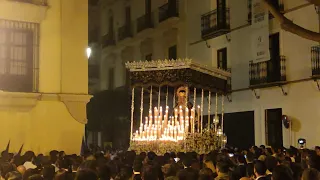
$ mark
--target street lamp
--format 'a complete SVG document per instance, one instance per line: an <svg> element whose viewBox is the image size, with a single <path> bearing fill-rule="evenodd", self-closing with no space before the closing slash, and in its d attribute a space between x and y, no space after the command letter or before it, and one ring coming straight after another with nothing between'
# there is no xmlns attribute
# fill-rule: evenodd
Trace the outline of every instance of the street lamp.
<svg viewBox="0 0 320 180"><path fill-rule="evenodd" d="M86 52L88 60L89 58L90 60L90 58L92 51L90 47L87 47Z"/></svg>

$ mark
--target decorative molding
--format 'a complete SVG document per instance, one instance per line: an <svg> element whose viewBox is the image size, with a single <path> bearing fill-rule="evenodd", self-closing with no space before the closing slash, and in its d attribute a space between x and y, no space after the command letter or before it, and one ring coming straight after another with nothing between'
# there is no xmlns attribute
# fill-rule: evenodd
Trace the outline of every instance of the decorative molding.
<svg viewBox="0 0 320 180"><path fill-rule="evenodd" d="M20 111L25 112L29 111L35 107L41 95L42 94L36 93L32 93L14 92L10 92L0 91L0 111Z"/></svg>
<svg viewBox="0 0 320 180"><path fill-rule="evenodd" d="M170 60L164 59L166 60L159 60L132 62L127 62L126 64L126 68L128 68L131 72L138 71L151 71L162 70L183 69L187 69L187 68L195 70L212 76L226 80L227 80L227 78L231 77L231 73L217 68L210 68L207 66L198 64L194 62L190 59L184 59Z"/></svg>
<svg viewBox="0 0 320 180"><path fill-rule="evenodd" d="M0 17L3 19L19 21L30 22L36 23L40 23L44 20L46 16L46 12L48 8L48 6L22 2L10 0L0 0L1 5L0 8Z"/></svg>
<svg viewBox="0 0 320 180"><path fill-rule="evenodd" d="M75 120L83 124L85 124L87 123L86 106L86 105L90 100L92 96L83 94L84 95L74 94L59 94L59 97L60 101L64 103L70 114Z"/></svg>
<svg viewBox="0 0 320 180"><path fill-rule="evenodd" d="M83 124L87 124L86 109L86 105L90 100L92 96L84 94L64 94L36 93L14 92L10 92L0 91L0 111L14 111L27 112L31 110L36 106L38 101L59 101L63 102L71 116L77 121Z"/></svg>

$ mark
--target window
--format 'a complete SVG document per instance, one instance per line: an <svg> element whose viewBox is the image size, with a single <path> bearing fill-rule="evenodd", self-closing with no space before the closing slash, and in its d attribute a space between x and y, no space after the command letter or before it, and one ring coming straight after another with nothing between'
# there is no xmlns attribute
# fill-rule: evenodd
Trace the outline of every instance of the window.
<svg viewBox="0 0 320 180"><path fill-rule="evenodd" d="M227 70L227 48L224 48L217 51L217 67L224 70Z"/></svg>
<svg viewBox="0 0 320 180"><path fill-rule="evenodd" d="M0 29L0 89L2 90L16 92L31 92L36 91L35 87L36 85L35 81L37 77L34 74L34 52L34 44L38 44L34 37L34 33L33 29L29 29L17 28L15 30L15 25L28 24L34 28L39 28L36 24L20 22L10 21L13 25L8 28ZM20 27L24 27L23 25Z"/></svg>
<svg viewBox="0 0 320 180"><path fill-rule="evenodd" d="M248 24L252 24L252 0L248 0L247 2L248 14L248 20L247 18Z"/></svg>
<svg viewBox="0 0 320 180"><path fill-rule="evenodd" d="M151 53L147 55L146 54L145 59L147 61L151 61L152 59L152 53Z"/></svg>
<svg viewBox="0 0 320 180"><path fill-rule="evenodd" d="M169 46L168 53L168 57L170 60L173 59L175 59L173 60L177 59L177 46L175 45L170 47Z"/></svg>
<svg viewBox="0 0 320 180"><path fill-rule="evenodd" d="M109 91L110 90L114 89L114 68L110 68L109 71L108 81L109 79L108 84L109 82L108 86Z"/></svg>

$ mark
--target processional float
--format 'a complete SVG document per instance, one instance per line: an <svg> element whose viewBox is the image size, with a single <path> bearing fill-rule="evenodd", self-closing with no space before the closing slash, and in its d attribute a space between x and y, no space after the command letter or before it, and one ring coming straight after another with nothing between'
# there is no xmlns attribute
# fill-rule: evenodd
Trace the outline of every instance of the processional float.
<svg viewBox="0 0 320 180"><path fill-rule="evenodd" d="M217 68L209 68L205 66L197 64L190 59L180 59L176 60L164 60L131 62L127 62L126 67L130 73L130 79L132 91L131 104L131 116L130 149L139 152L145 152L152 151L161 154L168 152L189 152L194 151L198 153L206 153L219 148L225 145L227 138L223 132L224 98L229 89L228 80L231 76L231 73ZM211 119L211 104L215 97L215 104L214 115ZM139 105L139 111L135 111Z"/></svg>

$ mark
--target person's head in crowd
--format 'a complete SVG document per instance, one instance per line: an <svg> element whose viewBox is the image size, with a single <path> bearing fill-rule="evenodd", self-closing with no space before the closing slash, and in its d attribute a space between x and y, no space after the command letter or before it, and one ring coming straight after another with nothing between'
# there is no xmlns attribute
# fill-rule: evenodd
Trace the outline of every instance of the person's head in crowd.
<svg viewBox="0 0 320 180"><path fill-rule="evenodd" d="M23 175L22 174L23 180L28 180L29 178L30 177L39 173L38 172L36 169L27 169Z"/></svg>
<svg viewBox="0 0 320 180"><path fill-rule="evenodd" d="M216 166L216 171L218 175L221 174L227 174L229 170L229 164L226 162L220 161L222 162L218 162Z"/></svg>
<svg viewBox="0 0 320 180"><path fill-rule="evenodd" d="M98 175L100 180L110 180L111 176L110 168L105 164L103 165L98 166Z"/></svg>
<svg viewBox="0 0 320 180"><path fill-rule="evenodd" d="M249 163L246 169L246 171L247 177L248 177L252 179L254 179L255 176L254 171L254 167L250 167Z"/></svg>
<svg viewBox="0 0 320 180"><path fill-rule="evenodd" d="M96 172L97 168L97 162L94 160L86 160L88 161L84 161L79 167L79 169L91 169L91 170Z"/></svg>
<svg viewBox="0 0 320 180"><path fill-rule="evenodd" d="M205 168L201 170L200 169L199 176L198 180L210 180L214 179L214 176L212 170L208 168Z"/></svg>
<svg viewBox="0 0 320 180"><path fill-rule="evenodd" d="M293 175L293 173L289 167L283 165L279 165L275 167L272 174L272 180L294 180Z"/></svg>
<svg viewBox="0 0 320 180"><path fill-rule="evenodd" d="M162 171L165 178L172 176L176 176L177 172L177 170L178 170L176 165L174 164L166 164L162 167Z"/></svg>
<svg viewBox="0 0 320 180"><path fill-rule="evenodd" d="M51 151L50 150L49 156L51 163L51 164L55 164L58 159L59 152L55 150Z"/></svg>
<svg viewBox="0 0 320 180"><path fill-rule="evenodd" d="M3 179L5 178L6 174L15 170L14 166L10 163L8 162L4 162L0 163L0 174Z"/></svg>
<svg viewBox="0 0 320 180"><path fill-rule="evenodd" d="M55 167L52 165L47 165L43 167L42 171L42 175L45 180L53 180L55 176Z"/></svg>
<svg viewBox="0 0 320 180"><path fill-rule="evenodd" d="M316 153L314 152L310 152L307 159L308 159L307 164L309 168L314 168L318 170L319 172L320 170L320 156L316 155Z"/></svg>
<svg viewBox="0 0 320 180"><path fill-rule="evenodd" d="M266 149L265 145L260 145L260 149L263 151Z"/></svg>
<svg viewBox="0 0 320 180"><path fill-rule="evenodd" d="M156 169L151 165L145 165L143 168L142 176L142 180L158 180L158 173Z"/></svg>
<svg viewBox="0 0 320 180"><path fill-rule="evenodd" d="M31 151L27 151L26 153L25 151L24 157L25 161L32 162L32 161L35 157L35 153Z"/></svg>
<svg viewBox="0 0 320 180"><path fill-rule="evenodd" d="M7 173L5 177L5 180L22 180L22 176L21 173L20 173L16 171L12 171L12 172Z"/></svg>
<svg viewBox="0 0 320 180"><path fill-rule="evenodd" d="M185 156L183 160L182 159L182 163L184 167L185 168L190 168L192 164L192 160L190 156Z"/></svg>
<svg viewBox="0 0 320 180"><path fill-rule="evenodd" d="M276 158L272 156L267 156L265 160L265 164L268 171L268 172L272 173L274 168L278 165L278 162Z"/></svg>
<svg viewBox="0 0 320 180"><path fill-rule="evenodd" d="M44 180L42 176L39 174L33 174L35 175L31 175L28 179L29 180Z"/></svg>
<svg viewBox="0 0 320 180"><path fill-rule="evenodd" d="M73 172L77 171L81 164L81 161L80 161L76 159L75 158L72 162L72 170Z"/></svg>
<svg viewBox="0 0 320 180"><path fill-rule="evenodd" d="M98 180L98 178L97 174L93 171L89 169L81 169L83 170L79 170L76 175L75 180Z"/></svg>
<svg viewBox="0 0 320 180"><path fill-rule="evenodd" d="M316 151L317 156L320 156L320 146L316 146L315 149L315 153Z"/></svg>
<svg viewBox="0 0 320 180"><path fill-rule="evenodd" d="M21 165L17 167L17 171L22 175L25 173L26 169L23 165Z"/></svg>
<svg viewBox="0 0 320 180"><path fill-rule="evenodd" d="M256 177L258 177L265 176L266 174L267 169L264 162L259 160L257 160L254 165L254 173Z"/></svg>
<svg viewBox="0 0 320 180"><path fill-rule="evenodd" d="M216 168L212 159L210 155L208 155L204 157L204 166L207 168L211 169L212 172L216 172Z"/></svg>
<svg viewBox="0 0 320 180"><path fill-rule="evenodd" d="M269 156L273 155L272 148L270 147L266 147L265 152L266 155Z"/></svg>
<svg viewBox="0 0 320 180"><path fill-rule="evenodd" d="M236 158L238 165L245 165L246 164L246 160L244 155L240 154L241 155L237 155Z"/></svg>
<svg viewBox="0 0 320 180"><path fill-rule="evenodd" d="M303 172L301 180L318 180L320 179L320 175L319 171L313 168L307 168L309 169L305 169Z"/></svg>
<svg viewBox="0 0 320 180"><path fill-rule="evenodd" d="M254 159L254 154L252 152L248 152L246 156L246 161L249 165L249 163L253 163Z"/></svg>
<svg viewBox="0 0 320 180"><path fill-rule="evenodd" d="M62 169L61 169L57 172L56 173L54 179L55 180L68 180L72 179L72 178L71 174L68 174L67 171L66 171Z"/></svg>
<svg viewBox="0 0 320 180"><path fill-rule="evenodd" d="M178 179L181 180L194 180L198 179L198 175L196 171L190 168L185 169L181 170L177 173L177 175Z"/></svg>

